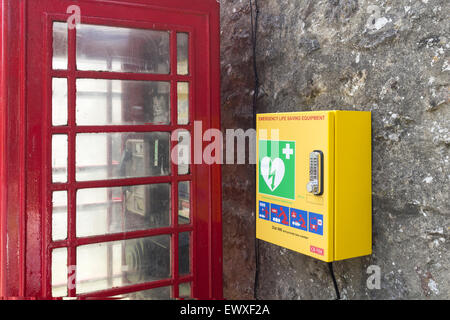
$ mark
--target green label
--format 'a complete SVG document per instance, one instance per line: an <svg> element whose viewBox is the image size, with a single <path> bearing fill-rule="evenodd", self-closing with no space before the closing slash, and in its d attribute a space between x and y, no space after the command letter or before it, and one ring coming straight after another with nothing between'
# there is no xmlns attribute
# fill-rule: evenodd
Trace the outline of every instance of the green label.
<svg viewBox="0 0 450 320"><path fill-rule="evenodd" d="M282 141L260 140L259 143L259 153L258 157L259 171L259 182L258 189L259 193L286 199L295 200L295 141Z"/></svg>

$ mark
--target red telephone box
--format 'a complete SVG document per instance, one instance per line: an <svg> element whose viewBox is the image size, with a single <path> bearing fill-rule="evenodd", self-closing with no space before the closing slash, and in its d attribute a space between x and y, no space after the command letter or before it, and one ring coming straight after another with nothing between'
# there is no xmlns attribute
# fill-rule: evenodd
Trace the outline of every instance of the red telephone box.
<svg viewBox="0 0 450 320"><path fill-rule="evenodd" d="M0 294L2 298L45 298L74 297L81 298L167 299L178 298L222 299L222 239L220 166L172 161L175 147L184 143L193 152L194 121L201 121L203 129L220 128L219 4L214 0L39 0L2 0L1 4L0 199Z"/></svg>

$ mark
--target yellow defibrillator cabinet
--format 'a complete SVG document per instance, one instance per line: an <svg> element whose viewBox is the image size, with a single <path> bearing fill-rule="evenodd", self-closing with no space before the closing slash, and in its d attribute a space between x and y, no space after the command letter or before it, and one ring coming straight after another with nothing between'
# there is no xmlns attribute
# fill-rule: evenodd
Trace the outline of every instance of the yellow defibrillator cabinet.
<svg viewBox="0 0 450 320"><path fill-rule="evenodd" d="M260 239L315 258L328 262L372 254L371 157L371 113L358 111L318 111L312 112L257 114L257 208L256 237Z"/></svg>

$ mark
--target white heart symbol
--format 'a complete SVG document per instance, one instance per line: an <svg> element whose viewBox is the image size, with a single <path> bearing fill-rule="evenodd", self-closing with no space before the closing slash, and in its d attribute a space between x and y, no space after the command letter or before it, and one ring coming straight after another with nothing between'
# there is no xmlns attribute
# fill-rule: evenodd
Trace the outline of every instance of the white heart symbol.
<svg viewBox="0 0 450 320"><path fill-rule="evenodd" d="M268 157L264 157L261 161L261 174L268 187L273 191L279 186L283 179L285 174L285 166L283 161L279 158L274 159L273 161Z"/></svg>

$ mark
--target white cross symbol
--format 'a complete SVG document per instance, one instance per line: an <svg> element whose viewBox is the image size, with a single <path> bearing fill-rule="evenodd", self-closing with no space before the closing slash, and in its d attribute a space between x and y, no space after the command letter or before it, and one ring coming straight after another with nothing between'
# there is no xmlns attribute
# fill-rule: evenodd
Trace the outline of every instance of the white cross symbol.
<svg viewBox="0 0 450 320"><path fill-rule="evenodd" d="M291 155L294 153L293 149L290 149L290 144L287 144L285 148L282 151L284 155L285 153L286 159L288 159L289 160Z"/></svg>

